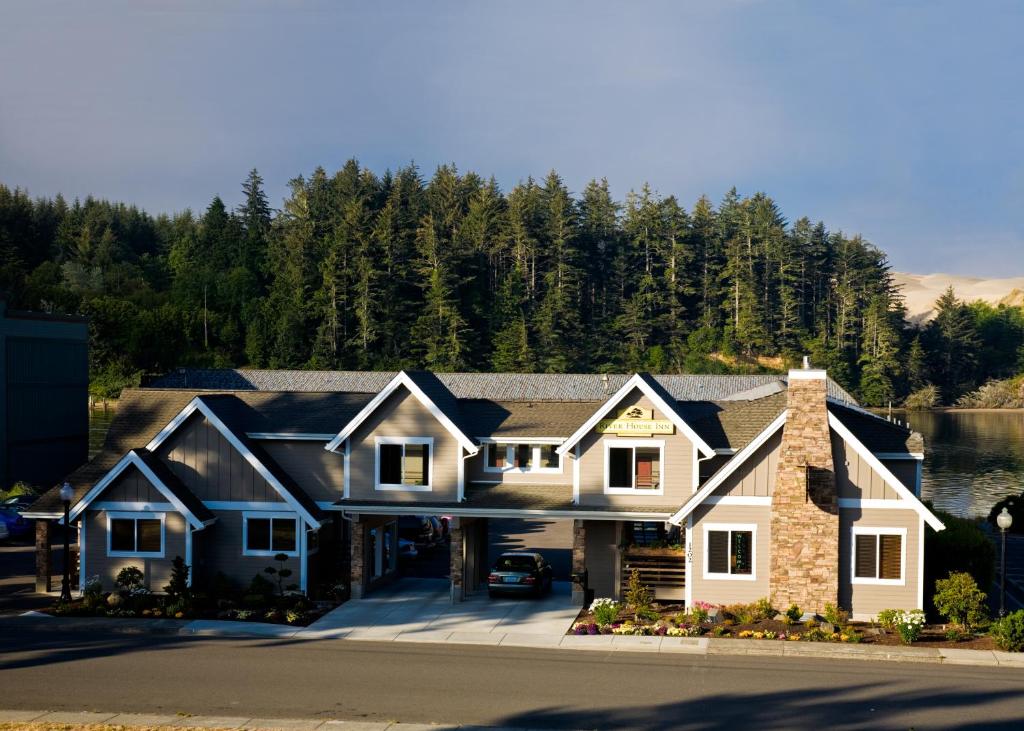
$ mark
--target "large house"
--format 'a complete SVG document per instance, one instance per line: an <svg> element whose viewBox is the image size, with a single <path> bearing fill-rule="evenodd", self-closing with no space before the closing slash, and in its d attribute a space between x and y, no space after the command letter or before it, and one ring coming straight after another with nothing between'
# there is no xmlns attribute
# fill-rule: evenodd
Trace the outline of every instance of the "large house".
<svg viewBox="0 0 1024 731"><path fill-rule="evenodd" d="M451 524L450 575L453 601L481 587L487 576L488 518L540 518L572 522L571 566L598 596L618 596L633 567L661 598L729 604L771 596L778 607L795 603L808 612L836 603L862 618L886 608L922 607L924 531L944 526L920 501L922 436L864 410L822 371L805 368L782 376L616 375L242 371L184 371L124 393L102 453L67 478L75 489L70 518L80 529L81 578L97 575L109 588L120 567L138 565L155 591L167 582L172 560L179 555L191 566L197 585L227 579L243 584L283 553L300 589L311 593L340 577L356 599L396 574L400 515L444 515ZM62 508L56 487L38 500L31 515L58 519Z"/></svg>

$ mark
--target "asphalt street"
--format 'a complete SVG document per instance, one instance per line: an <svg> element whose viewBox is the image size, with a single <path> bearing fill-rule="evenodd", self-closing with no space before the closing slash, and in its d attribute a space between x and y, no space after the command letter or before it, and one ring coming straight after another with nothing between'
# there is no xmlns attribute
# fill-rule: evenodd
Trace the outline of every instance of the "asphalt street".
<svg viewBox="0 0 1024 731"><path fill-rule="evenodd" d="M1024 723L1024 671L1002 668L952 667L891 663L724 656L677 656L465 646L337 641L304 641L112 634L61 629L53 622L8 617L0 619L0 677L4 686L0 706L9 709L85 710L154 713L360 719L562 728L731 729L752 728L919 728L1021 728Z"/></svg>

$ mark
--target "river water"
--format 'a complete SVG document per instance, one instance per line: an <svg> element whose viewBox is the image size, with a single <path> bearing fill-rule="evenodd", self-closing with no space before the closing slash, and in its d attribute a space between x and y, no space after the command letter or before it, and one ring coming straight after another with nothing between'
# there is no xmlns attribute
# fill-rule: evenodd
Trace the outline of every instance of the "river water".
<svg viewBox="0 0 1024 731"><path fill-rule="evenodd" d="M894 413L895 418L909 421L912 428L922 433L925 441L925 458L923 466L922 498L933 501L936 508L963 517L985 517L994 503L1002 497L1024 493L1024 410L1006 410L1002 411L949 411Z"/></svg>
<svg viewBox="0 0 1024 731"><path fill-rule="evenodd" d="M904 421L909 420L912 428L922 433L926 442L922 494L925 500L932 500L936 508L964 517L984 517L996 501L1005 496L1024 493L1024 410L1006 411L951 411L894 413L894 417ZM90 411L90 457L99 451L114 409L105 412L101 409Z"/></svg>

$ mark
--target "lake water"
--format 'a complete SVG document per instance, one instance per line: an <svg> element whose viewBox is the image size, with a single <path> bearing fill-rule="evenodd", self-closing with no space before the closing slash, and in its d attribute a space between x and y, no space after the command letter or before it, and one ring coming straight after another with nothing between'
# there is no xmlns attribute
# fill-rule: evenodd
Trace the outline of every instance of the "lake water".
<svg viewBox="0 0 1024 731"><path fill-rule="evenodd" d="M922 498L933 501L936 508L964 517L985 517L994 503L1003 497L1024 492L1024 410L1001 411L953 411L894 413L895 418L909 421L913 429L922 433L925 441L925 457L922 482Z"/></svg>
<svg viewBox="0 0 1024 731"><path fill-rule="evenodd" d="M923 434L926 446L922 490L924 499L933 501L936 508L964 517L984 517L996 501L1005 496L1024 493L1024 411L947 411L943 412L894 412L894 417L904 421L909 419L912 427ZM90 411L90 457L99 451L114 409L104 412L101 408Z"/></svg>

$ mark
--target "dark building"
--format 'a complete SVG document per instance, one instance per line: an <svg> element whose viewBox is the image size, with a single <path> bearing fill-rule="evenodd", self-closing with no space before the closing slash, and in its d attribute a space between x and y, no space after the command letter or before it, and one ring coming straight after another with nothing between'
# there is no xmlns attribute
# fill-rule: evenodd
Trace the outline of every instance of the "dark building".
<svg viewBox="0 0 1024 731"><path fill-rule="evenodd" d="M88 453L88 330L85 318L8 310L4 301L0 300L0 449L0 488L7 488L17 481L24 481L46 490L86 460Z"/></svg>

